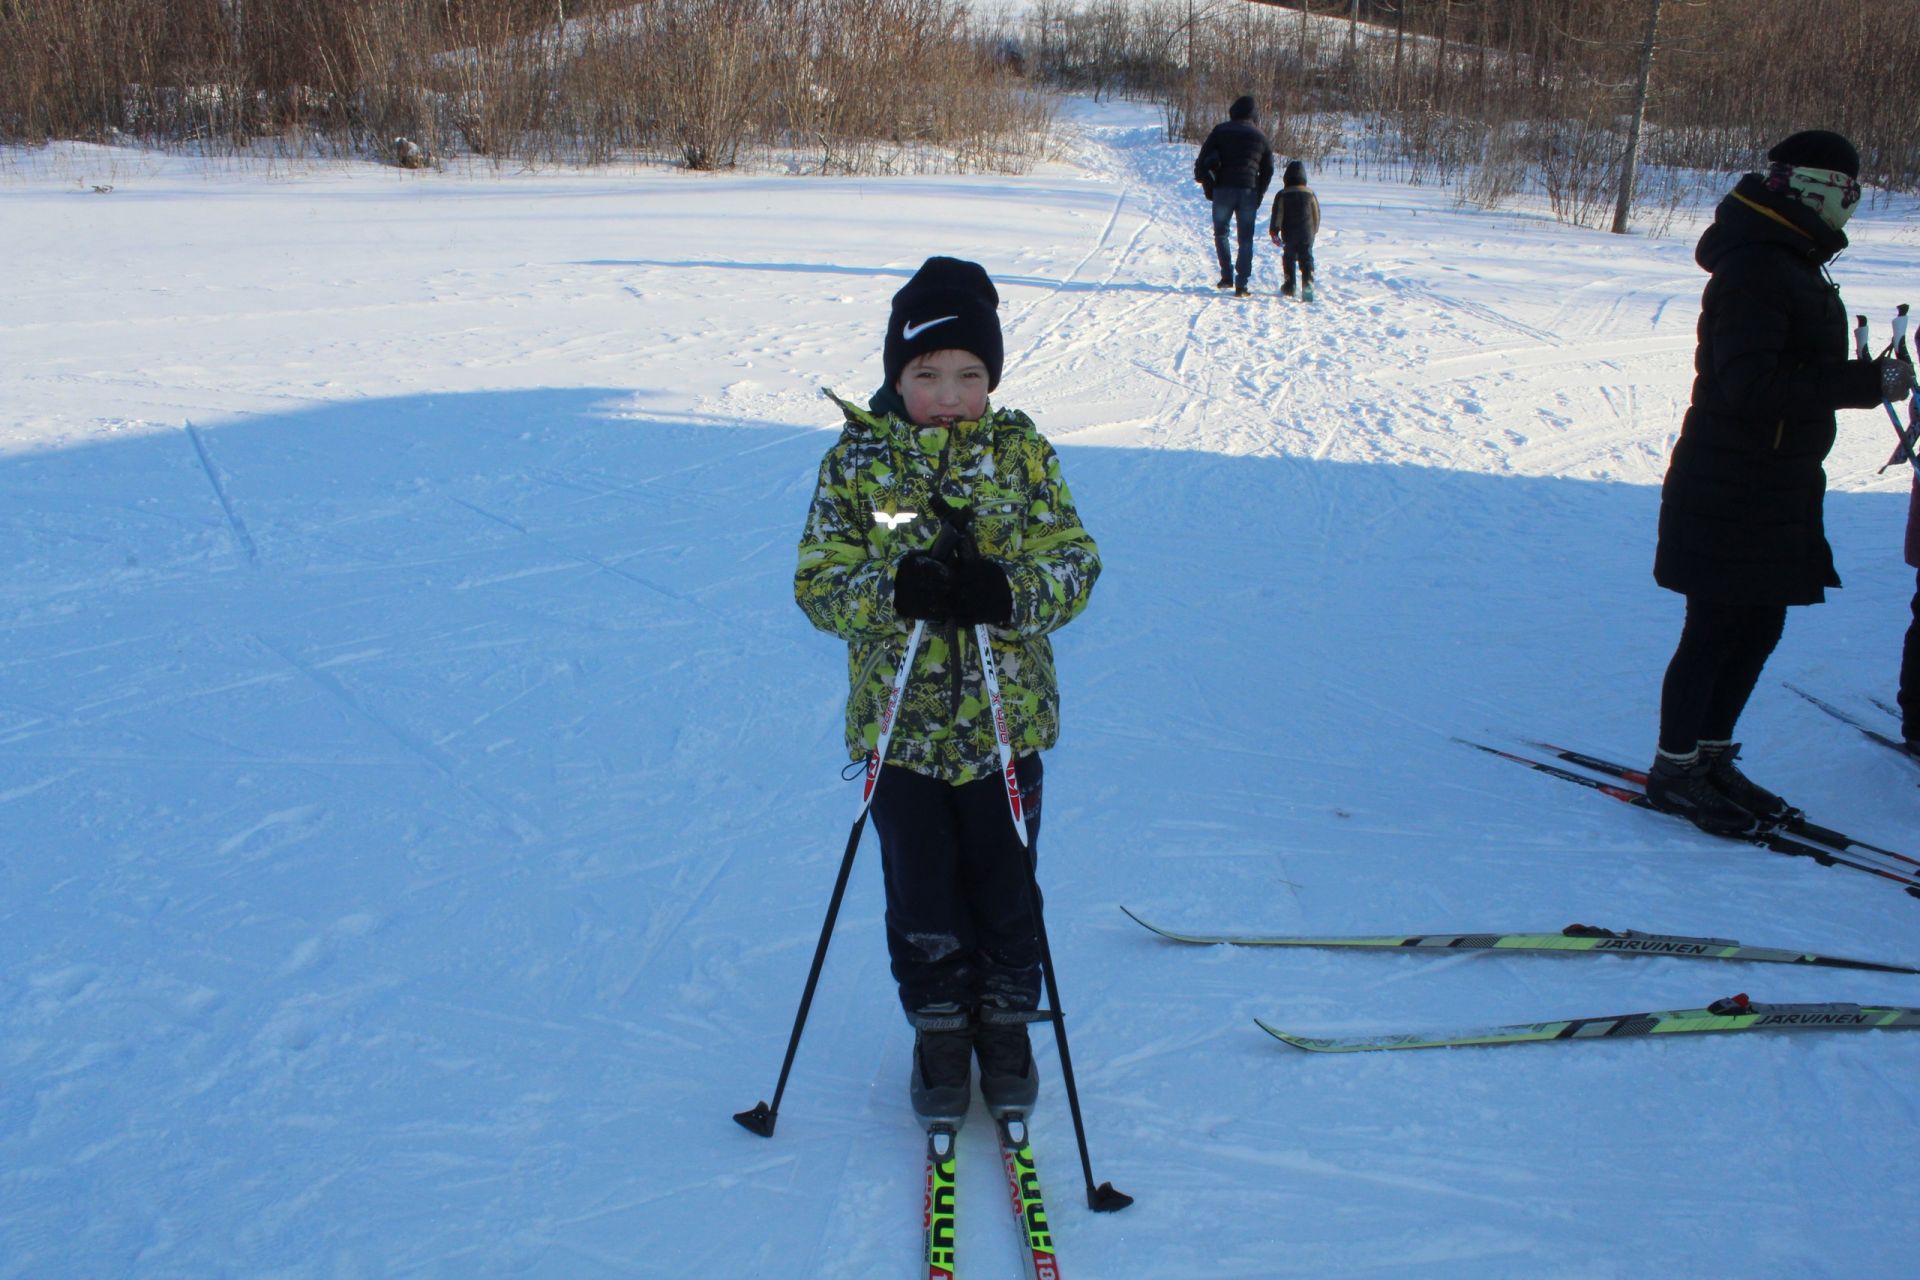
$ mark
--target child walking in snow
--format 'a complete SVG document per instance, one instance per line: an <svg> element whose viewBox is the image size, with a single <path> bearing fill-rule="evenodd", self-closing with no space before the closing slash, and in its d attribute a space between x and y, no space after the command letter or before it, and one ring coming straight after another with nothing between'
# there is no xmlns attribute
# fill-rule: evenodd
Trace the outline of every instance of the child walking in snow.
<svg viewBox="0 0 1920 1280"><path fill-rule="evenodd" d="M1320 225L1320 209L1316 195L1308 185L1304 163L1296 159L1284 166L1282 190L1276 195L1270 215L1269 236L1274 244L1282 246L1283 295L1294 295L1297 268L1304 301L1313 301L1315 266L1312 247Z"/></svg>
<svg viewBox="0 0 1920 1280"><path fill-rule="evenodd" d="M972 1059L979 1058L981 1093L995 1115L1031 1109L1038 1087L1028 1035L1040 998L1039 895L1033 876L1041 814L1042 751L1059 735L1059 697L1048 635L1084 610L1101 569L1097 545L1081 525L1053 448L1024 413L988 405L1004 364L997 291L978 263L933 256L893 298L883 349L884 382L864 409L833 396L846 425L823 461L797 560L795 598L814 625L847 641L850 679L845 733L851 759L866 759L878 741L897 670L916 619L925 623L871 805L882 853L888 947L900 1001L916 1032L909 1095L922 1124L959 1124L970 1106ZM975 635L982 624L990 642L1011 734L1027 839L1024 848L1014 827Z"/></svg>

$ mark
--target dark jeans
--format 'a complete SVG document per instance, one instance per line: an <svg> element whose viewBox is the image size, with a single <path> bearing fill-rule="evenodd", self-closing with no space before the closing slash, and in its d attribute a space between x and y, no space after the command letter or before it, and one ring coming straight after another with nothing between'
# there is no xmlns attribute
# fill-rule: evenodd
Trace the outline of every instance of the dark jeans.
<svg viewBox="0 0 1920 1280"><path fill-rule="evenodd" d="M1673 755L1686 755L1704 741L1730 741L1739 717L1784 629L1786 606L1732 604L1688 596L1683 631L1662 685L1659 749Z"/></svg>
<svg viewBox="0 0 1920 1280"><path fill-rule="evenodd" d="M1259 211L1259 199L1251 188L1215 187L1212 204L1212 220L1216 253L1222 279L1232 276L1235 286L1245 288L1251 276L1255 227ZM1237 244L1237 260L1230 258L1226 230L1230 220L1236 220Z"/></svg>
<svg viewBox="0 0 1920 1280"><path fill-rule="evenodd" d="M1016 760L1029 844L1024 850L1015 835L1004 783L998 774L957 787L904 769L885 769L875 791L871 812L881 845L886 898L887 941L900 999L910 1019L984 1007L1027 1012L1038 1008L1042 974L1030 887L1039 834L1043 769L1037 752Z"/></svg>
<svg viewBox="0 0 1920 1280"><path fill-rule="evenodd" d="M1901 663L1898 703L1902 713L1903 735L1908 742L1920 741L1920 573L1916 573L1916 591L1912 603L1912 620L1906 632Z"/></svg>
<svg viewBox="0 0 1920 1280"><path fill-rule="evenodd" d="M1315 272L1313 252L1311 243L1297 246L1290 242L1283 242L1282 251L1282 261L1285 284L1290 285L1294 283L1297 268L1302 279L1309 282L1313 280Z"/></svg>

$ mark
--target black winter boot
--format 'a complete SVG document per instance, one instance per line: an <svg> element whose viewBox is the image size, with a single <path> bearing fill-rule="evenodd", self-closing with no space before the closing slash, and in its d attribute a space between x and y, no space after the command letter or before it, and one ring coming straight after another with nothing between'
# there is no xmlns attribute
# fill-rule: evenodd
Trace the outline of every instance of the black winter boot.
<svg viewBox="0 0 1920 1280"><path fill-rule="evenodd" d="M917 1030L910 1077L910 1101L916 1116L925 1128L944 1123L957 1128L964 1122L971 1101L971 1060L973 1049L973 1032L964 1014L956 1015L959 1026Z"/></svg>
<svg viewBox="0 0 1920 1280"><path fill-rule="evenodd" d="M1026 1021L981 1020L976 1026L973 1035L974 1048L979 1060L981 1093L991 1115L997 1119L1011 1112L1029 1114L1037 1097L1038 1081Z"/></svg>
<svg viewBox="0 0 1920 1280"><path fill-rule="evenodd" d="M1645 790L1652 807L1663 812L1684 817L1703 830L1720 835L1743 836L1752 834L1762 829L1762 823L1755 815L1715 787L1709 775L1709 764L1697 749L1684 757L1674 757L1663 751L1657 753L1649 772Z"/></svg>
<svg viewBox="0 0 1920 1280"><path fill-rule="evenodd" d="M1779 796L1752 782L1735 765L1741 744L1729 742L1703 742L1699 746L1700 759L1714 788L1729 799L1758 818L1768 827L1776 827L1798 816L1800 812Z"/></svg>

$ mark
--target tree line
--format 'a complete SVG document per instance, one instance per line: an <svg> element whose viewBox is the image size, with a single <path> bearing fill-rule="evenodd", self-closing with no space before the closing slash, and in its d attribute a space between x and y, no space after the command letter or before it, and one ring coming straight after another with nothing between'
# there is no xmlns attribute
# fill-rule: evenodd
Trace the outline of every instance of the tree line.
<svg viewBox="0 0 1920 1280"><path fill-rule="evenodd" d="M1801 127L1834 127L1859 144L1869 185L1908 192L1920 186L1920 134L1904 81L1920 50L1911 4L1848 0L1032 0L1018 19L983 19L955 0L255 0L0 0L0 139L21 144L74 137L246 153L266 147L383 156L403 136L429 154L529 163L664 159L703 169L754 159L824 172L966 169L1021 172L1042 154L1050 88L1124 95L1160 104L1169 138L1197 139L1239 92L1255 93L1278 149L1293 157L1391 168L1414 181L1452 181L1462 199L1493 206L1521 189L1543 193L1561 218L1590 223L1614 204L1631 142L1651 175L1636 197L1642 214L1678 200L1672 176L1749 168L1769 141Z"/></svg>
<svg viewBox="0 0 1920 1280"><path fill-rule="evenodd" d="M1820 126L1845 132L1862 150L1864 182L1884 190L1920 190L1920 123L1902 73L1920 54L1920 24L1910 6L1860 0L1207 0L1036 0L1028 18L1029 66L1048 81L1085 91L1147 97L1162 104L1169 138L1198 139L1238 92L1254 92L1278 150L1314 161L1339 151L1347 164L1392 166L1414 181L1452 180L1463 198L1492 206L1521 188L1541 192L1566 221L1595 222L1616 200L1630 138L1642 163L1663 171L1638 193L1642 204L1679 200L1688 172L1711 179L1752 167L1771 142L1797 129Z"/></svg>
<svg viewBox="0 0 1920 1280"><path fill-rule="evenodd" d="M428 156L472 156L523 163L669 159L697 168L725 167L754 149L776 151L795 165L831 172L922 168L1020 170L1033 161L1049 111L1046 96L1009 68L1001 40L948 0L436 0L0 0L0 140L32 144L63 137L255 154L264 146L382 156L404 137Z"/></svg>

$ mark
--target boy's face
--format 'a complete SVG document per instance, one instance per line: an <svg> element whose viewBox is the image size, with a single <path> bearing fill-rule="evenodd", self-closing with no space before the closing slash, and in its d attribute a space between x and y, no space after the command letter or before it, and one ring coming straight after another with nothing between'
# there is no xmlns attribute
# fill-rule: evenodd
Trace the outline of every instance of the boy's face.
<svg viewBox="0 0 1920 1280"><path fill-rule="evenodd" d="M978 356L960 349L948 349L918 355L906 365L895 388L905 403L910 421L919 426L950 425L957 421L978 419L985 412L988 396L988 369Z"/></svg>

